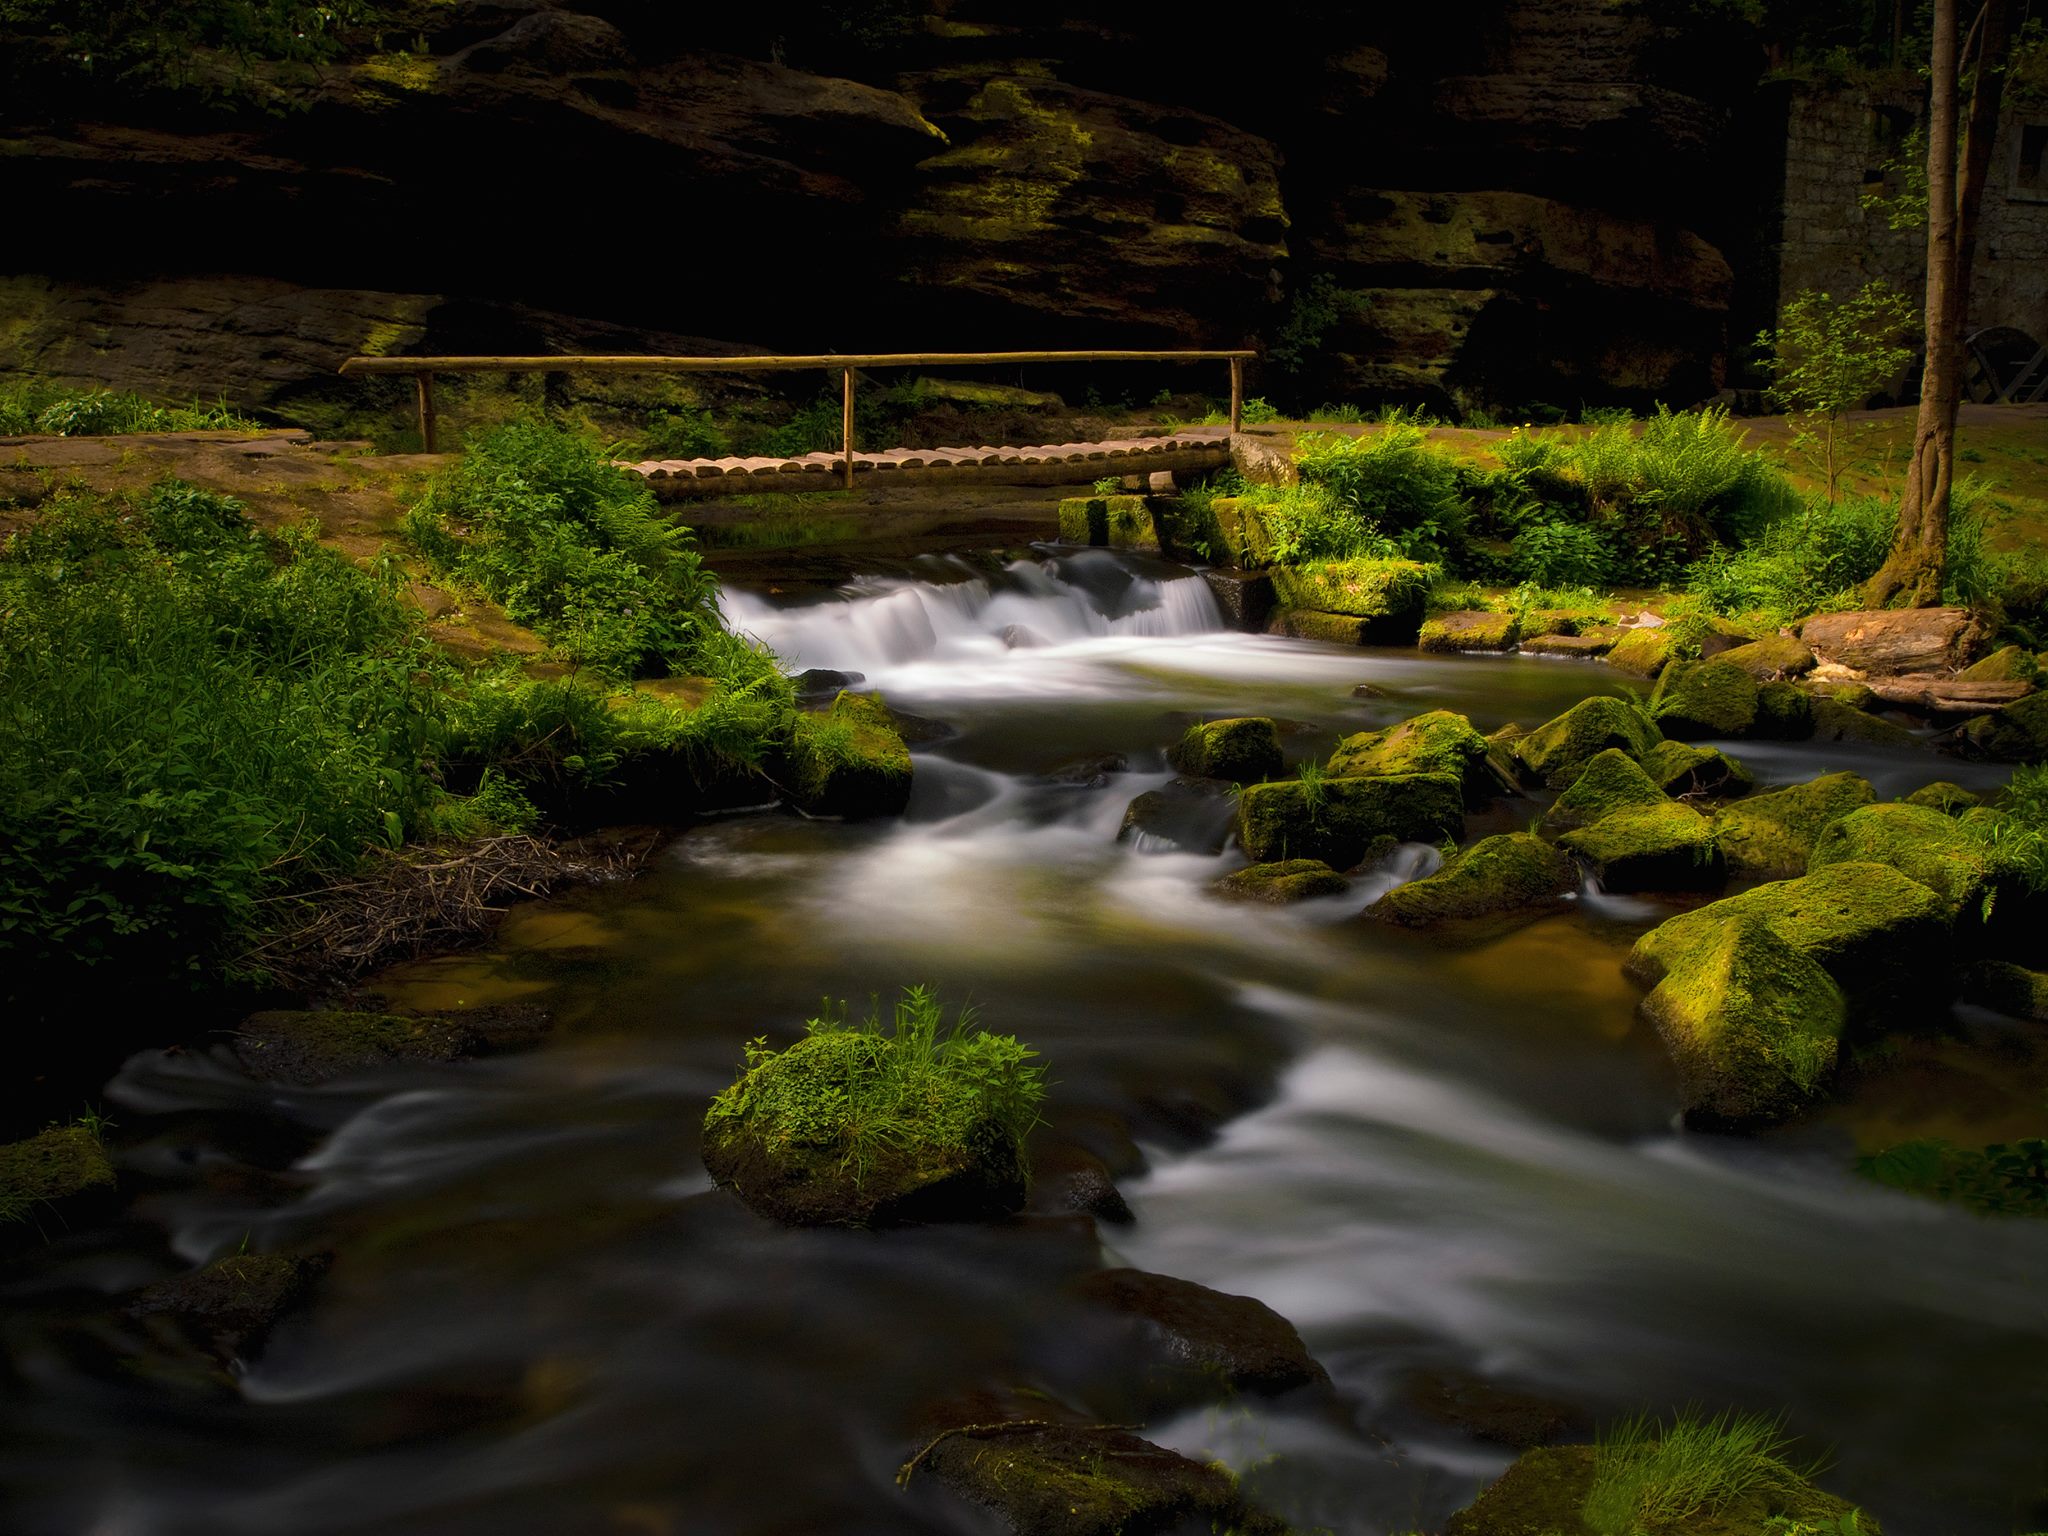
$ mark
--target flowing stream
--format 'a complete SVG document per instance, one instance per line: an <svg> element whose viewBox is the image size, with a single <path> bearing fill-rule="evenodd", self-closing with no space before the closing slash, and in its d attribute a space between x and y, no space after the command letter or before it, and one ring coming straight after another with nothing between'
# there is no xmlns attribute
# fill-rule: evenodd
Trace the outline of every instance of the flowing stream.
<svg viewBox="0 0 2048 1536"><path fill-rule="evenodd" d="M843 825L762 810L703 821L673 840L642 879L516 910L489 948L398 968L379 983L399 1007L538 1001L558 1020L542 1050L470 1063L362 1074L307 1090L250 1082L217 1047L137 1056L106 1090L117 1157L138 1196L116 1221L66 1235L12 1279L1 1318L0 1530L63 1533L985 1532L990 1520L937 1488L893 1484L926 1405L978 1389L1041 1388L1106 1413L1069 1280L1102 1262L1127 1263L1261 1298L1295 1322L1340 1389L1338 1410L1241 1404L1153 1423L1153 1437L1244 1467L1259 1498L1304 1526L1363 1536L1437 1526L1512 1458L1419 1412L1417 1382L1479 1378L1568 1405L1592 1419L1690 1404L1783 1411L1805 1448L1833 1451L1825 1483L1868 1504L1894 1536L2007 1536L2048 1514L2048 1224L1990 1220L1883 1190L1850 1172L1855 1145L1888 1134L2039 1134L2042 1051L1984 1016L1957 1015L1989 1045L1932 1045L1872 1070L1852 1105L1798 1130L1746 1141L1676 1131L1674 1078L1618 970L1632 938L1670 909L1586 892L1573 911L1461 948L1362 919L1371 896L1435 858L1418 848L1347 894L1280 910L1220 904L1205 886L1242 859L1205 838L1117 840L1125 805L1170 778L1164 751L1196 716L1275 715L1291 760L1325 753L1337 736L1443 705L1490 729L1631 686L1604 667L1532 658L1431 658L1226 633L1203 581L1173 567L1103 552L1046 551L1004 566L938 559L793 607L735 591L727 613L797 666L855 671L931 729L902 821ZM710 1186L695 1151L702 1111L755 1035L787 1041L823 997L863 999L920 980L1036 1046L1051 1069L1050 1124L1125 1166L1131 1226L1048 1212L997 1225L858 1233L779 1230ZM331 1251L333 1269L228 1392L118 1318L122 1292L242 1247ZM1829 746L1735 747L1773 783L1852 766L1892 796L1937 778L1997 782L1951 759ZM1527 801L1474 817L1474 832L1526 825Z"/></svg>

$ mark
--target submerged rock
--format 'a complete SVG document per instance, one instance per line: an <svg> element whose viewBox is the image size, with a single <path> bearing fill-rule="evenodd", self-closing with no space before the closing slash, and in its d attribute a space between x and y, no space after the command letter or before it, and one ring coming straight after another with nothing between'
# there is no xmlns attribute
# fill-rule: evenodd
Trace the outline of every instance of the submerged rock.
<svg viewBox="0 0 2048 1536"><path fill-rule="evenodd" d="M182 1335L225 1368L232 1368L253 1357L274 1324L305 1301L328 1262L323 1255L235 1254L215 1261L195 1271L153 1284L139 1293L126 1309L127 1315L150 1326L155 1331Z"/></svg>
<svg viewBox="0 0 2048 1536"><path fill-rule="evenodd" d="M1737 798L1753 789L1755 780L1744 765L1717 749L1697 747L1681 741L1663 741L1642 758L1641 766L1646 775L1667 795Z"/></svg>
<svg viewBox="0 0 2048 1536"><path fill-rule="evenodd" d="M799 808L809 815L853 819L900 814L909 801L913 771L909 749L880 695L841 693L826 712L798 714L789 750L792 797Z"/></svg>
<svg viewBox="0 0 2048 1536"><path fill-rule="evenodd" d="M1595 755L1573 784L1563 792L1544 815L1542 829L1553 834L1597 823L1615 812L1632 807L1670 804L1669 797L1634 759L1613 747Z"/></svg>
<svg viewBox="0 0 2048 1536"><path fill-rule="evenodd" d="M797 696L802 699L829 698L864 681L864 673L813 668L796 675L791 681Z"/></svg>
<svg viewBox="0 0 2048 1536"><path fill-rule="evenodd" d="M1820 833L1835 820L1877 800L1873 786L1855 773L1843 772L1819 777L1805 784L1754 795L1721 809L1715 816L1715 837L1732 875L1739 878L1784 879L1804 873Z"/></svg>
<svg viewBox="0 0 2048 1536"><path fill-rule="evenodd" d="M1218 895L1228 899L1279 905L1341 893L1349 888L1349 881L1326 864L1312 859L1295 859L1272 863L1257 864L1221 877L1211 887Z"/></svg>
<svg viewBox="0 0 2048 1536"><path fill-rule="evenodd" d="M1223 1293L1183 1279L1118 1267L1087 1274L1073 1288L1083 1299L1140 1322L1151 1346L1164 1356L1170 1370L1199 1381L1196 1399L1240 1391L1275 1395L1310 1386L1329 1387L1330 1379L1324 1368L1310 1355L1292 1323L1255 1298Z"/></svg>
<svg viewBox="0 0 2048 1536"><path fill-rule="evenodd" d="M1663 670L1651 699L1650 714L1665 736L1681 739L1740 737L1748 733L1758 717L1758 684L1745 670L1722 659L1692 663L1674 662Z"/></svg>
<svg viewBox="0 0 2048 1536"><path fill-rule="evenodd" d="M114 1170L97 1136L84 1126L51 1127L30 1139L0 1145L0 1216L0 1252L30 1245L41 1235L53 1235L111 1203L116 1185Z"/></svg>
<svg viewBox="0 0 2048 1536"><path fill-rule="evenodd" d="M401 1062L445 1062L535 1044L550 1026L546 1011L530 1005L508 1005L441 1014L405 1015L350 1011L263 1010L244 1019L230 1040L235 1059L252 1077L310 1087L344 1074Z"/></svg>
<svg viewBox="0 0 2048 1536"><path fill-rule="evenodd" d="M1689 806L1665 800L1662 804L1630 805L1561 837L1558 845L1587 864L1604 889L1613 892L1716 889L1725 876L1711 821Z"/></svg>
<svg viewBox="0 0 2048 1536"><path fill-rule="evenodd" d="M1638 760L1662 739L1661 732L1637 704L1617 698L1597 697L1585 700L1513 742L1513 752L1528 775L1555 789L1574 783L1594 756L1612 747Z"/></svg>
<svg viewBox="0 0 2048 1536"><path fill-rule="evenodd" d="M1351 869L1381 840L1436 842L1462 833L1464 795L1461 780L1449 774L1400 774L1358 778L1329 778L1313 784L1303 781L1271 782L1249 787L1239 795L1237 828L1240 842L1253 863L1270 863L1290 859L1317 859L1338 869Z"/></svg>
<svg viewBox="0 0 2048 1536"><path fill-rule="evenodd" d="M1519 626L1511 615L1486 611L1461 611L1436 615L1422 624L1418 637L1418 649L1427 652L1501 652L1513 648L1520 636Z"/></svg>
<svg viewBox="0 0 2048 1536"><path fill-rule="evenodd" d="M1354 777L1401 773L1439 773L1459 776L1469 805L1483 805L1496 795L1516 793L1517 785L1506 758L1460 713L1436 709L1379 731L1357 733L1338 743L1325 767L1332 777Z"/></svg>
<svg viewBox="0 0 2048 1536"><path fill-rule="evenodd" d="M1118 834L1118 841L1135 843L1142 850L1157 848L1211 854L1220 852L1226 846L1237 814L1229 781L1183 777L1134 797L1127 807Z"/></svg>
<svg viewBox="0 0 2048 1536"><path fill-rule="evenodd" d="M1542 840L1523 832L1486 837L1453 856L1437 874L1396 887L1367 910L1370 916L1405 927L1515 913L1535 915L1558 909L1577 883L1570 860Z"/></svg>
<svg viewBox="0 0 2048 1536"><path fill-rule="evenodd" d="M1749 734L1753 737L1772 740L1804 740L1815 734L1818 705L1823 702L1796 685L1788 682L1765 682L1758 687L1756 715Z"/></svg>
<svg viewBox="0 0 2048 1536"><path fill-rule="evenodd" d="M1260 782L1280 772L1283 760L1273 719L1263 717L1243 717L1193 724L1169 753L1170 764L1183 775L1227 781L1245 786Z"/></svg>

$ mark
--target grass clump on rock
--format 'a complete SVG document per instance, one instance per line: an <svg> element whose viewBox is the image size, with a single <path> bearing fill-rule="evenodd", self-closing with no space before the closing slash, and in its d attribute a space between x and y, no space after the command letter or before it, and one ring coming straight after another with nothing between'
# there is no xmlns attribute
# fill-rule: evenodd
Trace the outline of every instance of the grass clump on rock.
<svg viewBox="0 0 2048 1536"><path fill-rule="evenodd" d="M945 1029L939 999L926 987L907 987L885 1026L879 1003L857 1023L829 1007L806 1023L806 1037L778 1052L759 1039L748 1043L743 1077L714 1099L704 1122L703 1157L711 1176L761 1213L790 1224L860 1226L993 1216L1018 1209L1027 1189L1022 1140L1036 1122L1044 1091L1043 1070L1015 1037L986 1033L965 1007Z"/></svg>
<svg viewBox="0 0 2048 1536"><path fill-rule="evenodd" d="M909 751L880 696L839 693L828 711L800 714L795 719L790 752L794 774L793 793L800 808L812 815L858 818L901 813L908 801L914 772Z"/></svg>

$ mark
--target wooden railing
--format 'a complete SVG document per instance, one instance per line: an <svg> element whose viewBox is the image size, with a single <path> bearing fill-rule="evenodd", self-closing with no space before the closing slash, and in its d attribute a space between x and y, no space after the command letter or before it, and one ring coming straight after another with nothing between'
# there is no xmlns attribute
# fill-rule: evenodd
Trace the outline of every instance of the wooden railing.
<svg viewBox="0 0 2048 1536"><path fill-rule="evenodd" d="M1040 363L1229 361L1231 429L1235 433L1242 425L1244 362L1257 354L1243 350L1098 350L941 353L708 356L590 355L466 357L423 356L349 357L339 369L345 377L409 374L414 378L421 440L425 452L436 452L436 420L432 381L437 373L529 372L631 373L792 371L838 368L842 376L842 455L845 486L852 488L854 476L854 407L856 370L885 367L994 366Z"/></svg>

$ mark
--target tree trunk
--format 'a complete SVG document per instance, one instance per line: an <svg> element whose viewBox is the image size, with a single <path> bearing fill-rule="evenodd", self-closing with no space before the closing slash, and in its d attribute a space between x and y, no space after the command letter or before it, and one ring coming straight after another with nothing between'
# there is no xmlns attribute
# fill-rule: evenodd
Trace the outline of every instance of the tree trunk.
<svg viewBox="0 0 2048 1536"><path fill-rule="evenodd" d="M1954 0L1935 0L1929 136L1929 223L1926 310L1927 359L1914 444L1897 535L1885 565L1864 588L1865 601L1876 608L1904 595L1910 606L1938 606L1944 581L1956 417L1960 398L1961 345L1981 207L1998 120L2011 31L2011 0L1986 0L1974 26L1976 61L1959 165L1954 139L1959 78Z"/></svg>

